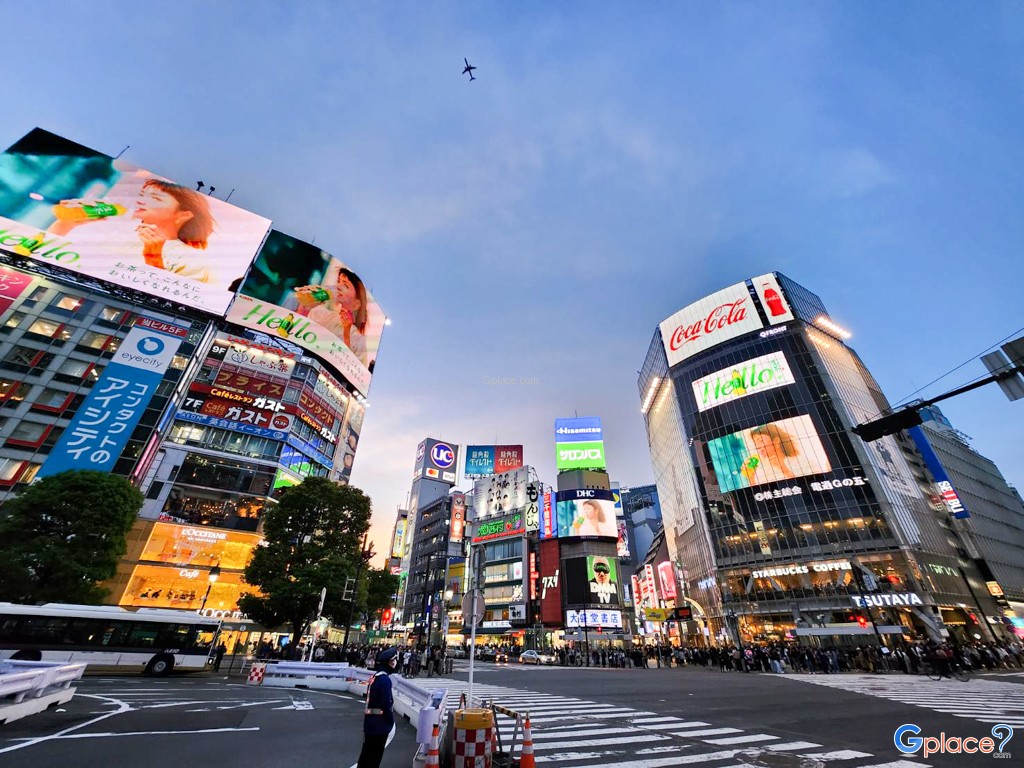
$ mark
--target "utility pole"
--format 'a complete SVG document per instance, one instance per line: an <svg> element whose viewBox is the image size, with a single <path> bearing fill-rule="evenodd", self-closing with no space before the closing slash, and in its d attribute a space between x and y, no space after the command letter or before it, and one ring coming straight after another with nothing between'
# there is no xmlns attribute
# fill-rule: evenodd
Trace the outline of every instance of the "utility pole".
<svg viewBox="0 0 1024 768"><path fill-rule="evenodd" d="M366 548L368 533L364 535L361 543L360 550L355 576L355 582L352 595L348 617L346 624L343 642L343 646L347 646L351 627L353 621L358 589L358 583L364 561L367 559L367 554L372 555L372 551L368 553Z"/></svg>

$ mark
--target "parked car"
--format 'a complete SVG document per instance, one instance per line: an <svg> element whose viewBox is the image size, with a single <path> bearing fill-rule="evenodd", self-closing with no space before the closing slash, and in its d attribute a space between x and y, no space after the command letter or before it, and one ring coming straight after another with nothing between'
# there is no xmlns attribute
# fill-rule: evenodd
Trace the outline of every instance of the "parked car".
<svg viewBox="0 0 1024 768"><path fill-rule="evenodd" d="M468 657L468 655L465 649L461 647L451 647L447 649L447 653L452 657L458 659L464 659Z"/></svg>
<svg viewBox="0 0 1024 768"><path fill-rule="evenodd" d="M484 661L496 661L497 654L494 650L485 648L478 648L475 655L477 660Z"/></svg>
<svg viewBox="0 0 1024 768"><path fill-rule="evenodd" d="M498 651L495 655L494 659L495 663L508 663L509 657L507 653L503 651Z"/></svg>
<svg viewBox="0 0 1024 768"><path fill-rule="evenodd" d="M533 650L526 650L520 655L519 660L520 664L552 665L556 662L552 655L543 653Z"/></svg>

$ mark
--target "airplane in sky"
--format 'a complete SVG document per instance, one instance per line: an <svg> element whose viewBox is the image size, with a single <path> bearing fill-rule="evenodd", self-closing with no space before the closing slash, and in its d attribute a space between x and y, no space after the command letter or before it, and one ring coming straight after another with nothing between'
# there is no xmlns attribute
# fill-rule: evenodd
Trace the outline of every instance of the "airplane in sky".
<svg viewBox="0 0 1024 768"><path fill-rule="evenodd" d="M465 67L461 74L470 73L470 82L476 79L471 72L477 68L469 64L468 59L464 57Z"/></svg>

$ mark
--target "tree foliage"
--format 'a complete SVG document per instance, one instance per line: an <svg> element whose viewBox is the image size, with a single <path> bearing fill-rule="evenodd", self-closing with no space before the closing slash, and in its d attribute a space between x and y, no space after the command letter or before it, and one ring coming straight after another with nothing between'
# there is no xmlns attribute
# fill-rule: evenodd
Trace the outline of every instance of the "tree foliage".
<svg viewBox="0 0 1024 768"><path fill-rule="evenodd" d="M297 643L310 622L315 618L322 588L328 589L323 615L337 623L347 621L349 603L342 600L346 577L354 577L360 554L362 536L369 528L371 501L362 491L351 486L342 486L324 478L310 478L284 492L278 504L266 514L263 525L264 542L256 551L245 571L246 582L261 589L262 595L247 593L239 599L239 608L254 620L267 627L291 626L293 643Z"/></svg>
<svg viewBox="0 0 1024 768"><path fill-rule="evenodd" d="M0 600L23 603L60 602L100 604L110 591L97 584L115 575L118 561L127 552L126 538L143 503L143 495L123 477L97 471L68 471L44 478L4 504L0 511Z"/></svg>
<svg viewBox="0 0 1024 768"><path fill-rule="evenodd" d="M360 607L366 623L368 624L387 607L391 605L399 586L399 578L391 573L386 569L369 568L366 572L366 584L365 593L360 594Z"/></svg>

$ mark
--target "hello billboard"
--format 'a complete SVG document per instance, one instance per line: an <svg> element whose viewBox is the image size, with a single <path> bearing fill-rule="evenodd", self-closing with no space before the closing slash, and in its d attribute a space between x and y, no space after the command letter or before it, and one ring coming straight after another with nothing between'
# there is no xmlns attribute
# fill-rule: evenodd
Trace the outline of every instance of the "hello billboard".
<svg viewBox="0 0 1024 768"><path fill-rule="evenodd" d="M233 296L229 288L245 275L269 229L271 221L121 160L101 154L37 127L0 156L0 246L25 258L148 295L175 305L185 306L223 316Z"/></svg>
<svg viewBox="0 0 1024 768"><path fill-rule="evenodd" d="M363 394L367 393L386 317L359 276L340 261L321 249L275 230L270 232L228 315L229 320L242 326L283 338L307 350L332 366Z"/></svg>

